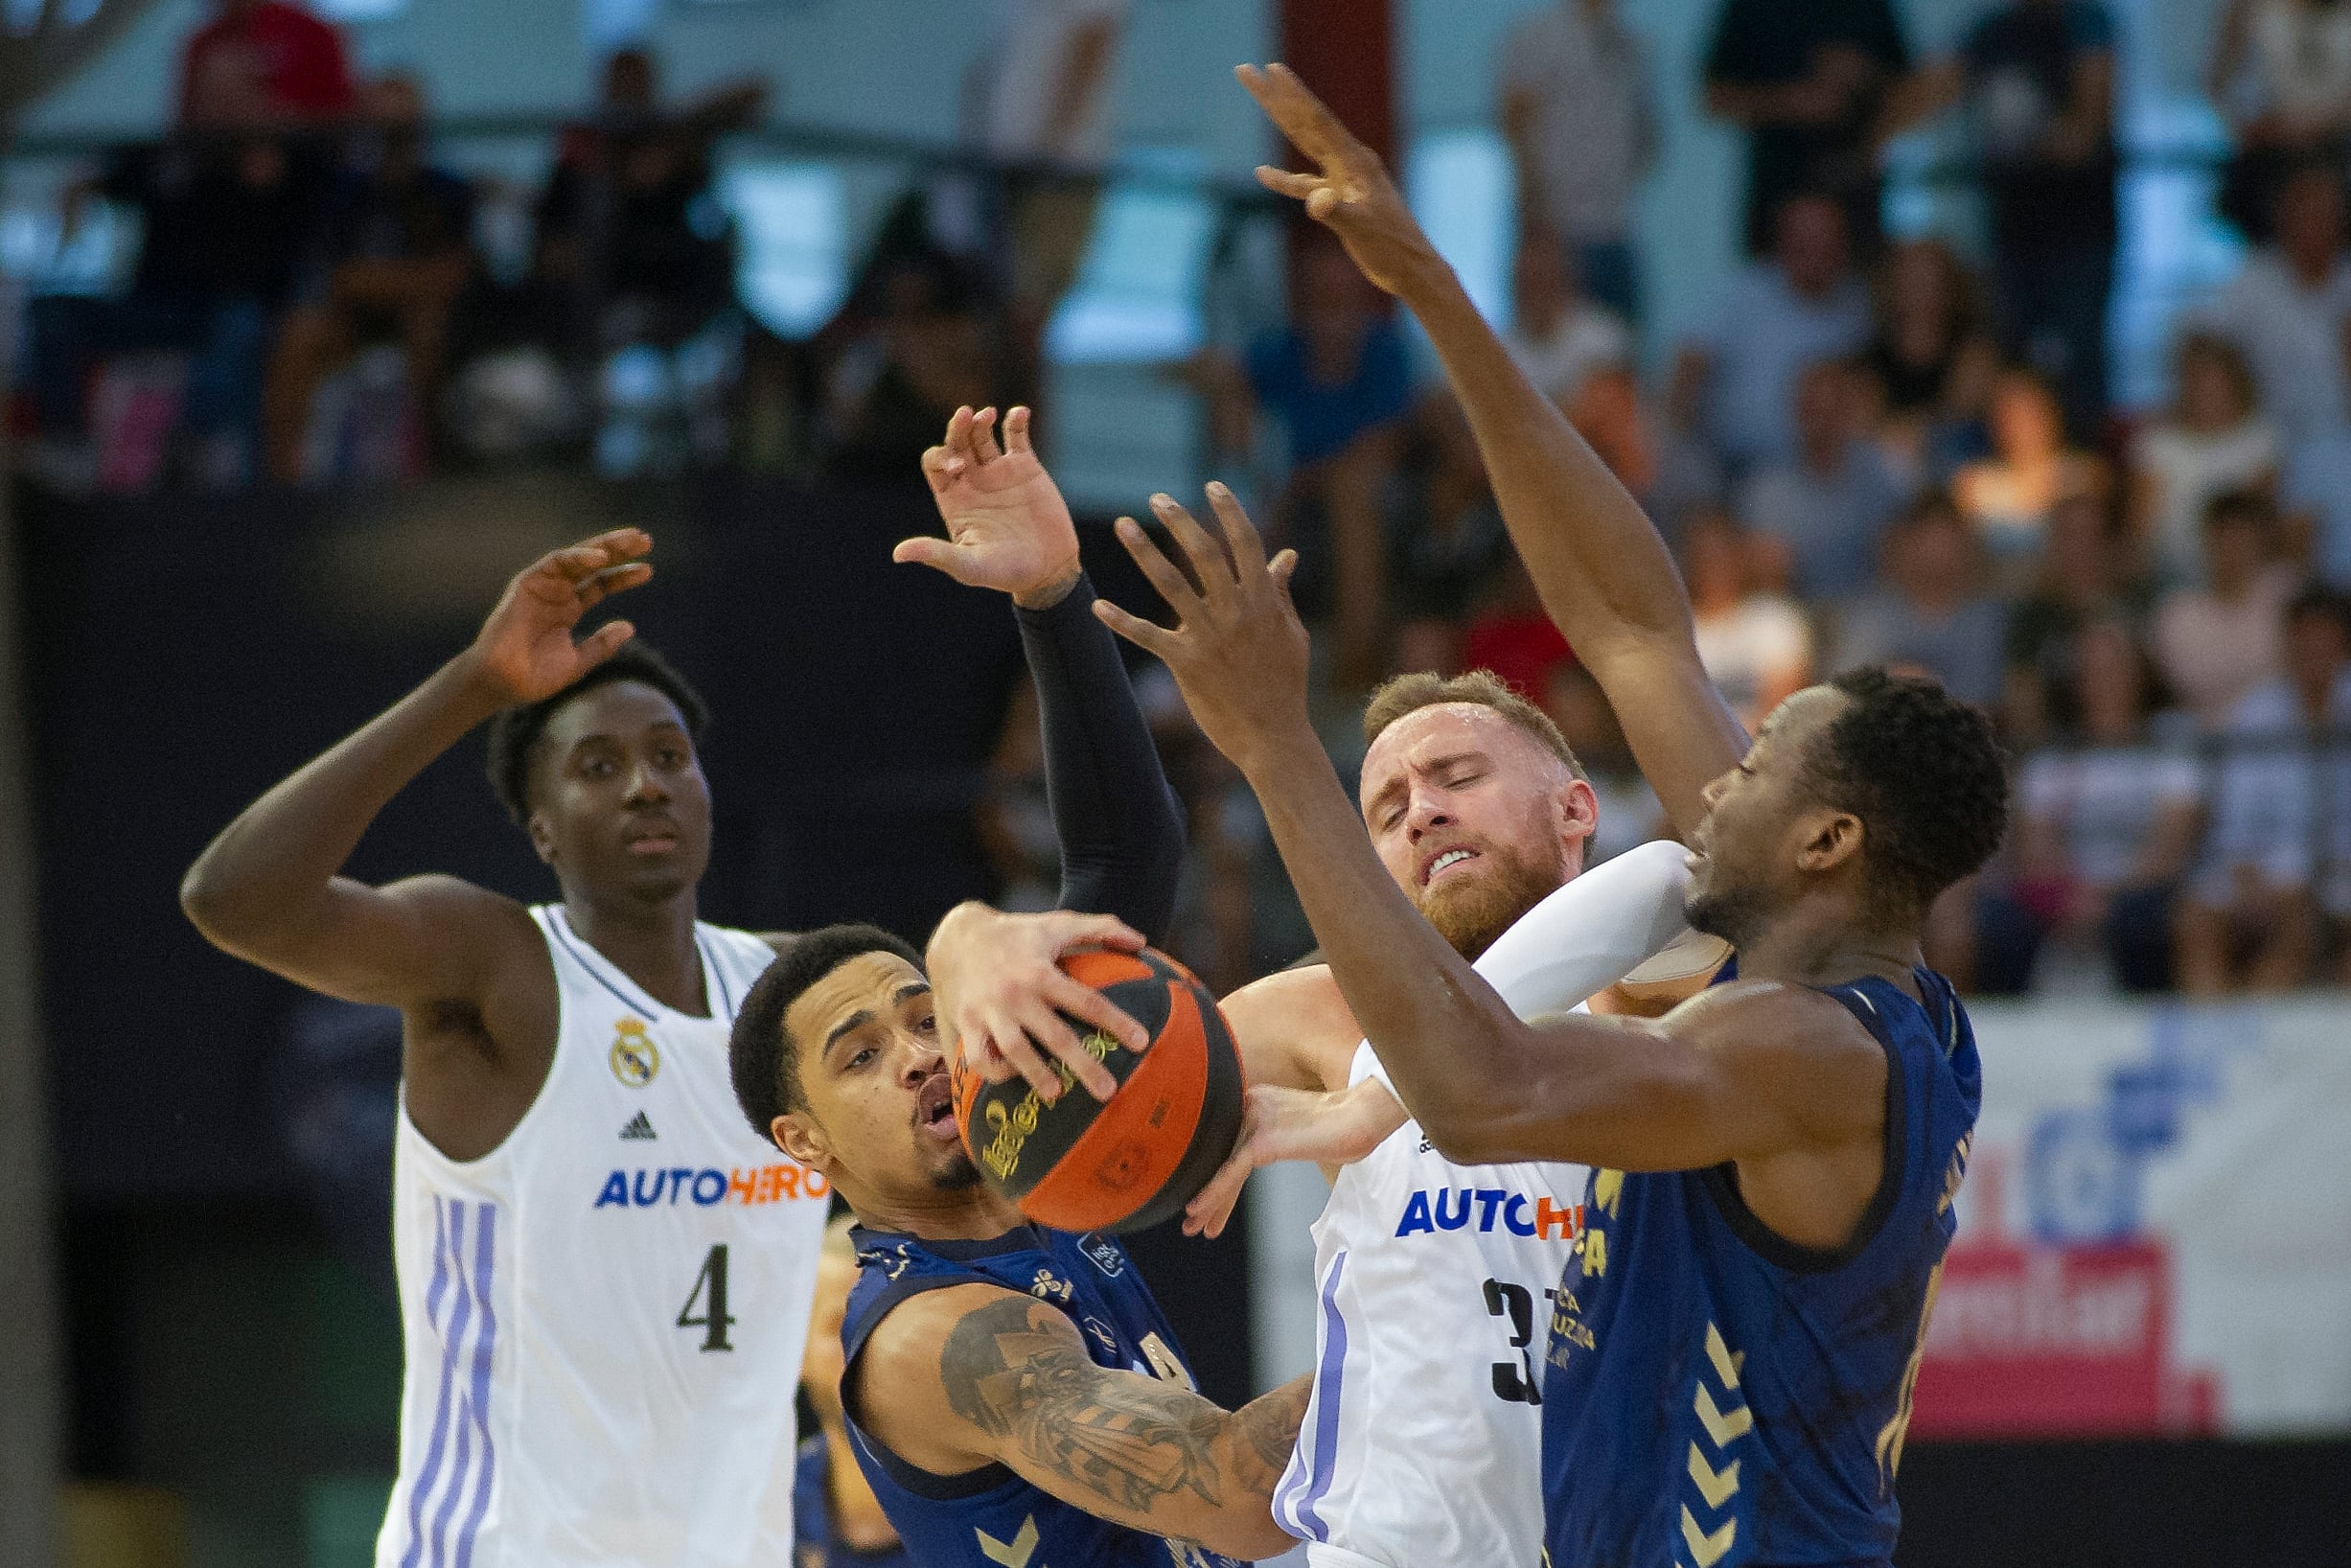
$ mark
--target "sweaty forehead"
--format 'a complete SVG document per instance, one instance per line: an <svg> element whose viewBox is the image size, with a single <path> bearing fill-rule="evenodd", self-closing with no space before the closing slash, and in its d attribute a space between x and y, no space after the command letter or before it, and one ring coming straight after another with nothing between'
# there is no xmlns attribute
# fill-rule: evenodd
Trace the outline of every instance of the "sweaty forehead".
<svg viewBox="0 0 2351 1568"><path fill-rule="evenodd" d="M841 1023L864 1010L882 1015L894 1006L899 992L909 985L927 985L926 977L902 956L886 950L877 950L849 957L807 988L788 1005L783 1024L792 1039L811 1052L820 1049L825 1039Z"/></svg>
<svg viewBox="0 0 2351 1568"><path fill-rule="evenodd" d="M674 703L660 690L637 680L618 680L595 687L562 704L549 717L542 734L551 750L560 754L589 736L634 737L659 726L685 729L684 720Z"/></svg>
<svg viewBox="0 0 2351 1568"><path fill-rule="evenodd" d="M1464 751L1476 751L1499 760L1540 764L1556 762L1548 749L1495 709L1483 703L1464 702L1434 704L1415 710L1393 722L1368 749L1361 771L1361 799L1367 804L1401 774Z"/></svg>

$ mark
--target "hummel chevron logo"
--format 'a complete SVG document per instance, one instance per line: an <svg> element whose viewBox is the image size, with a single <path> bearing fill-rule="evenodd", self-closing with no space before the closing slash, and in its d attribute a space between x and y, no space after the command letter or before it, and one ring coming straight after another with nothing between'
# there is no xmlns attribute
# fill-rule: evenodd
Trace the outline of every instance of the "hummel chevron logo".
<svg viewBox="0 0 2351 1568"><path fill-rule="evenodd" d="M1755 1421L1751 1410L1742 1403L1726 1413L1719 1410L1707 1388L1701 1383L1697 1386L1694 1406L1698 1418L1717 1448L1722 1448L1751 1429Z"/></svg>
<svg viewBox="0 0 2351 1568"><path fill-rule="evenodd" d="M1681 1534L1697 1568L1713 1568L1729 1551L1735 1541L1737 1519L1728 1520L1714 1533L1703 1533L1686 1504L1680 1510Z"/></svg>
<svg viewBox="0 0 2351 1568"><path fill-rule="evenodd" d="M619 1135L623 1141L652 1141L657 1139L657 1134L647 1116L643 1111L639 1111L622 1129Z"/></svg>
<svg viewBox="0 0 2351 1568"><path fill-rule="evenodd" d="M1013 1540L1009 1543L999 1540L983 1530L975 1530L979 1545L983 1555L993 1562L1003 1564L1006 1568L1026 1568L1036 1552L1040 1533L1032 1515L1025 1518Z"/></svg>

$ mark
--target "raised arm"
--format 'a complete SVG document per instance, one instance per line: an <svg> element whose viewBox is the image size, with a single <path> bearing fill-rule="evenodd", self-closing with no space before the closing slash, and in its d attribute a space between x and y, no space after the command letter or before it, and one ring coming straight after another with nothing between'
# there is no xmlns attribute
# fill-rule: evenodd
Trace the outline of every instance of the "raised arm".
<svg viewBox="0 0 2351 1568"><path fill-rule="evenodd" d="M583 614L606 597L648 579L650 538L625 528L546 555L514 577L473 645L382 714L264 795L227 826L196 862L181 884L182 909L212 944L312 989L354 1002L407 1006L483 998L511 960L525 956L544 966L534 928L519 904L454 878L425 875L376 888L337 874L375 816L428 763L499 708L557 692L618 649L634 632L626 621L610 622L578 643L571 635Z"/></svg>
<svg viewBox="0 0 2351 1568"><path fill-rule="evenodd" d="M1259 169L1268 188L1302 199L1309 215L1334 230L1370 281L1405 302L1425 328L1469 419L1509 531L1551 614L1622 717L1632 749L1678 832L1688 833L1704 815L1698 792L1742 754L1747 739L1711 683L1696 654L1690 605L1667 547L1639 506L1556 407L1525 377L1408 210L1377 156L1358 142L1287 69L1277 64L1261 72L1242 66L1239 78L1289 139L1319 167L1312 174Z"/></svg>
<svg viewBox="0 0 2351 1568"><path fill-rule="evenodd" d="M1290 1458L1311 1384L1302 1377L1234 1412L1226 1412L1182 1383L1095 1365L1070 1318L1046 1303L977 1283L929 1292L898 1306L874 1332L850 1372L847 1391L858 1423L905 1461L938 1474L961 1474L993 1462L1095 1517L1248 1560L1276 1556L1296 1543L1272 1520L1271 1494Z"/></svg>
<svg viewBox="0 0 2351 1568"><path fill-rule="evenodd" d="M922 463L950 537L902 542L894 559L932 565L966 584L1006 590L1014 598L1026 661L1038 691L1049 804L1063 862L1059 907L1112 914L1154 941L1164 939L1172 920L1185 843L1182 817L1113 637L1091 614L1095 594L1079 565L1076 536L1067 505L1031 447L1028 409L1016 406L1005 419L1002 448L994 438L995 410L957 410L943 444L927 452Z"/></svg>
<svg viewBox="0 0 2351 1568"><path fill-rule="evenodd" d="M1882 1110L1883 1054L1840 1004L1817 993L1771 983L1725 987L1683 1003L1661 1020L1563 1016L1522 1023L1501 993L1433 929L1382 865L1307 717L1306 634L1286 596L1286 554L1268 566L1258 536L1228 491L1211 485L1209 496L1224 528L1221 544L1164 496L1156 509L1191 565L1190 581L1131 523L1121 523L1121 540L1180 617L1176 629L1156 628L1104 605L1096 612L1167 663L1203 730L1242 771L1254 789L1332 974L1403 1103L1447 1158L1468 1164L1518 1159L1572 1160L1625 1169L1691 1169L1729 1160L1867 1160ZM1791 1187L1797 1196L1785 1211L1748 1195L1758 1213L1791 1239L1809 1245L1858 1214L1823 1213L1816 1169L1809 1164L1786 1187L1765 1171L1774 1200Z"/></svg>

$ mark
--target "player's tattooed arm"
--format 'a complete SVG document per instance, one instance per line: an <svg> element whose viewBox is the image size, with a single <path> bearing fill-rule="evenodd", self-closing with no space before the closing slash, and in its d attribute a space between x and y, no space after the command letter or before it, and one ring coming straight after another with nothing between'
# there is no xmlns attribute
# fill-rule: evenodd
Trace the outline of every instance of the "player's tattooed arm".
<svg viewBox="0 0 2351 1568"><path fill-rule="evenodd" d="M1072 1320L1046 1303L1004 1294L961 1315L937 1352L940 1386L951 1412L980 1433L987 1455L1061 1498L1106 1519L1247 1558L1277 1554L1289 1543L1270 1517L1271 1493L1290 1457L1307 1400L1308 1383L1302 1378L1234 1413L1222 1410L1184 1384L1094 1364Z"/></svg>

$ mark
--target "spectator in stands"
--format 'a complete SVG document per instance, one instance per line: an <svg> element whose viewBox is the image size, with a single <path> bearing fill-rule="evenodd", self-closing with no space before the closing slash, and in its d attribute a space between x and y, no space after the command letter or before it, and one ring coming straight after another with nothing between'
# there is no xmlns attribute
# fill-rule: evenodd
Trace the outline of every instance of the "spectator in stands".
<svg viewBox="0 0 2351 1568"><path fill-rule="evenodd" d="M1513 156L1522 241L1556 250L1585 293L1623 318L1638 320L1640 290L1632 233L1634 192L1656 151L1657 127L1641 41L1624 25L1614 0L1549 0L1518 20L1506 36L1497 70L1502 131Z"/></svg>
<svg viewBox="0 0 2351 1568"><path fill-rule="evenodd" d="M1697 650L1707 673L1740 719L1752 732L1779 703L1809 681L1812 666L1811 631L1800 609L1783 593L1760 588L1758 541L1742 532L1720 510L1703 510L1685 520L1680 548L1682 571L1694 611Z"/></svg>
<svg viewBox="0 0 2351 1568"><path fill-rule="evenodd" d="M426 162L424 94L415 78L394 73L370 86L367 97L368 126L353 161L329 190L314 245L315 256L305 300L287 313L269 371L265 421L270 473L284 483L306 476L305 441L318 386L361 349L376 343L395 343L403 351L409 402L416 429L423 430L441 383L451 307L473 273L473 190L465 180Z"/></svg>
<svg viewBox="0 0 2351 1568"><path fill-rule="evenodd" d="M2159 991L2171 986L2173 906L2177 888L2194 852L2201 807L2201 772L2192 754L2157 744L2149 736L2150 681L2144 655L2128 623L2106 618L2086 624L2073 637L2080 716L2063 744L2036 749L2024 762L2018 781L2014 879L1982 894L1977 907L1976 988L1999 995L2028 991L2042 944L2056 933L2100 943L2121 986L2132 992Z"/></svg>
<svg viewBox="0 0 2351 1568"><path fill-rule="evenodd" d="M40 419L37 445L29 454L52 478L77 487L108 467L91 448L87 396L106 358L163 350L188 356L181 421L186 473L202 488L227 488L251 479L260 448L261 390L278 312L289 295L314 219L324 171L314 150L298 142L256 137L123 147L108 153L99 177L67 196L68 225L90 195L127 205L139 218L140 248L127 293L120 297L44 295L28 302L25 379Z"/></svg>
<svg viewBox="0 0 2351 1568"><path fill-rule="evenodd" d="M910 481L917 475L922 453L959 406L984 407L996 402L1000 383L980 288L957 261L927 243L891 241L853 297L825 378L827 470L836 476Z"/></svg>
<svg viewBox="0 0 2351 1568"><path fill-rule="evenodd" d="M2269 241L2276 188L2295 166L2339 158L2351 125L2351 10L2334 0L2229 0L2221 21L2207 82L2211 96L2228 120L2237 150L2222 175L2220 211L2256 244Z"/></svg>
<svg viewBox="0 0 2351 1568"><path fill-rule="evenodd" d="M1584 771L1600 805L1598 826L1587 843L1586 865L1599 864L1643 842L1670 836L1661 805L1644 778L1612 707L1588 670L1570 659L1553 668L1538 704L1555 721Z"/></svg>
<svg viewBox="0 0 2351 1568"><path fill-rule="evenodd" d="M703 328L733 301L734 249L711 190L713 141L754 121L767 94L765 83L749 79L722 85L679 110L660 105L657 60L646 50L627 47L606 61L599 103L589 120L565 127L538 218L544 271L576 298L582 349L606 350L640 340L672 347Z"/></svg>
<svg viewBox="0 0 2351 1568"><path fill-rule="evenodd" d="M1774 241L1774 216L1786 200L1803 192L1828 192L1838 201L1863 248L1872 248L1878 232L1878 147L1899 125L1911 58L1891 0L1726 0L1710 43L1704 67L1708 111L1747 130L1748 141L1744 234L1750 254L1762 254Z"/></svg>
<svg viewBox="0 0 2351 1568"><path fill-rule="evenodd" d="M2281 453L2276 432L2259 412L2250 369L2233 344L2211 334L2192 331L2182 335L2175 353L2175 399L2159 419L2139 430L2130 447L2128 499L2131 524L2154 569L2169 582L2196 581L2202 570L2202 520L2212 497L2232 490L2269 490L2277 479Z"/></svg>
<svg viewBox="0 0 2351 1568"><path fill-rule="evenodd" d="M1881 532L1906 498L1905 488L1889 467L1883 452L1860 426L1855 368L1843 361L1824 360L1805 368L1796 387L1797 457L1794 462L1757 473L1741 487L1739 519L1746 528L1783 541L1792 556L1792 587L1807 600L1835 599L1858 591L1870 579Z"/></svg>
<svg viewBox="0 0 2351 1568"><path fill-rule="evenodd" d="M1402 422L1413 406L1412 374L1403 338L1385 303L1328 231L1310 223L1292 230L1290 322L1258 337L1240 365L1211 352L1196 357L1179 372L1208 393L1217 447L1242 453L1253 448L1258 409L1272 413L1286 434L1291 471L1271 524L1278 537L1304 541L1296 590L1304 609L1329 611L1337 626L1334 678L1347 688L1368 685L1381 674L1386 614L1386 540L1380 500L1396 471Z"/></svg>
<svg viewBox="0 0 2351 1568"><path fill-rule="evenodd" d="M1876 663L1930 673L1959 699L1989 707L1998 699L2001 683L2000 657L2006 618L2005 606L1983 589L1982 545L1947 495L1936 491L1915 500L1883 538L1879 582L1833 611L1834 633L1827 669Z"/></svg>
<svg viewBox="0 0 2351 1568"><path fill-rule="evenodd" d="M2281 505L2314 574L2333 588L2351 591L2351 427L2339 426L2304 436L2286 455L2278 489ZM2351 316L2344 321L2345 351L2351 356Z"/></svg>
<svg viewBox="0 0 2351 1568"><path fill-rule="evenodd" d="M1511 326L1506 340L1512 357L1534 384L1564 410L1573 410L1587 382L1598 374L1630 369L1635 344L1626 324L1610 307L1585 295L1577 288L1577 273L1551 237L1538 232L1522 235L1514 261Z"/></svg>
<svg viewBox="0 0 2351 1568"><path fill-rule="evenodd" d="M2053 381L2076 438L2093 440L2103 427L2107 401L2107 318L2115 254L2117 161L2112 132L2113 25L2106 7L2091 0L2011 0L1973 25L1961 51L1969 101L1984 163L1983 187L1988 201L1994 273L2007 351Z"/></svg>
<svg viewBox="0 0 2351 1568"><path fill-rule="evenodd" d="M1464 633L1462 662L1465 668L1487 670L1529 701L1539 701L1558 668L1575 661L1572 650L1547 612L1521 560L1512 552Z"/></svg>
<svg viewBox="0 0 2351 1568"><path fill-rule="evenodd" d="M2098 459L2069 447L2060 404L2047 382L2031 371L2005 371L1995 383L1989 417L1992 455L1964 466L1953 479L1953 495L1961 513L1988 545L2011 581L2029 576L2031 561L2040 549L2051 511L2063 498L2079 494L2105 495L2105 473Z"/></svg>
<svg viewBox="0 0 2351 1568"><path fill-rule="evenodd" d="M1427 401L1411 423L1403 463L1401 528L1392 552L1396 622L1393 664L1394 670L1455 673L1461 668L1461 641L1465 622L1509 558L1510 546L1481 457L1460 404L1441 393Z"/></svg>
<svg viewBox="0 0 2351 1568"><path fill-rule="evenodd" d="M1772 257L1743 267L1720 288L1705 322L1677 357L1671 398L1673 420L1682 429L1699 432L1739 479L1756 469L1791 462L1797 454L1793 393L1804 365L1854 354L1865 346L1871 334L1869 290L1852 269L1844 213L1835 201L1818 195L1791 197L1779 208Z"/></svg>
<svg viewBox="0 0 2351 1568"><path fill-rule="evenodd" d="M1011 269L1008 293L1025 331L1037 334L1078 272L1101 191L1098 170L1113 155L1113 81L1128 0L1016 0L985 72L980 144L990 159L1018 166L1006 180L1003 204ZM1037 165L1060 165L1072 173L1057 173Z"/></svg>
<svg viewBox="0 0 2351 1568"><path fill-rule="evenodd" d="M2131 628L2135 638L2144 627L2149 603L2143 583L2126 570L2126 549L2109 513L2097 496L2085 494L2067 497L2053 509L2036 583L2012 608L2004 644L2005 688L2002 716L2011 746L2038 745L2054 730L2077 728L2081 721L2076 656L2081 631L2093 624L2113 623Z"/></svg>
<svg viewBox="0 0 2351 1568"><path fill-rule="evenodd" d="M356 107L356 90L339 32L299 5L278 0L218 0L216 17L190 36L182 50L179 118L185 128L289 127L341 119Z"/></svg>
<svg viewBox="0 0 2351 1568"><path fill-rule="evenodd" d="M1998 351L1986 331L1975 281L1949 243L1940 239L1919 239L1890 244L1876 273L1874 332L1863 363L1882 387L1884 418L1891 443L1909 453L1912 470L1941 473L1957 458L1980 451L1981 428L1999 361Z"/></svg>
<svg viewBox="0 0 2351 1568"><path fill-rule="evenodd" d="M2288 446L2351 422L2342 348L2343 322L2351 311L2351 261L2344 256L2344 199L2340 169L2314 162L2284 179L2275 200L2275 242L2253 253L2235 279L2196 314L2198 321L2235 344L2251 365L2261 405Z"/></svg>
<svg viewBox="0 0 2351 1568"><path fill-rule="evenodd" d="M2287 608L2285 672L2247 695L2232 712L2214 797L2213 824L2201 864L2180 907L2177 925L2179 983L2189 994L2278 990L2304 983L2321 948L2323 915L2339 922L2351 914L2351 749L2341 737L2351 723L2351 608L2333 590L2314 588L2298 593Z"/></svg>
<svg viewBox="0 0 2351 1568"><path fill-rule="evenodd" d="M2152 648L2165 681L2206 731L2220 730L2247 694L2276 677L2282 658L2283 609L2294 591L2296 573L2279 559L2275 504L2258 491L2225 492L2207 505L2204 528L2205 563L2201 585L2174 588L2157 603L2152 626Z"/></svg>

